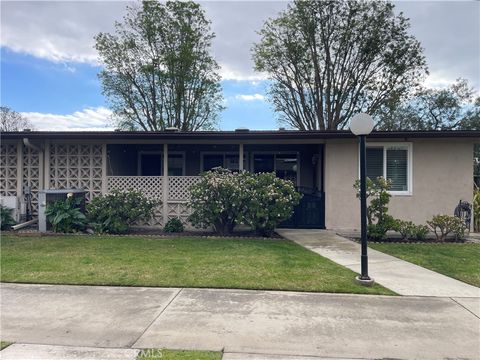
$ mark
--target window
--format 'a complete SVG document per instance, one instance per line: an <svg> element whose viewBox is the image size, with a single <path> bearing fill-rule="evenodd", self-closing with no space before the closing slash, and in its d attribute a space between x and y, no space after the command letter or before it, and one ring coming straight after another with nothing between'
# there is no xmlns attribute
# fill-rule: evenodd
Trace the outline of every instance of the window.
<svg viewBox="0 0 480 360"><path fill-rule="evenodd" d="M255 154L253 159L254 165L254 172L258 173L263 172L274 172L275 170L275 161L274 154Z"/></svg>
<svg viewBox="0 0 480 360"><path fill-rule="evenodd" d="M138 155L138 176L163 176L163 152L157 151L140 151ZM173 152L168 154L168 176L184 176L185 161L184 153L177 153Z"/></svg>
<svg viewBox="0 0 480 360"><path fill-rule="evenodd" d="M275 172L277 177L284 179L290 180L296 185L298 181L297 171L298 171L298 153L257 153L253 155L253 172Z"/></svg>
<svg viewBox="0 0 480 360"><path fill-rule="evenodd" d="M184 174L184 154L177 154L173 153L168 155L168 176L183 176Z"/></svg>
<svg viewBox="0 0 480 360"><path fill-rule="evenodd" d="M222 154L204 154L203 159L203 171L208 171L216 167L223 167L224 155Z"/></svg>
<svg viewBox="0 0 480 360"><path fill-rule="evenodd" d="M238 153L202 153L202 171L208 171L216 167L222 167L228 169L232 171L239 171L239 157ZM244 169L247 170L247 155L245 152L244 157Z"/></svg>
<svg viewBox="0 0 480 360"><path fill-rule="evenodd" d="M383 144L367 145L366 156L367 169L366 174L371 180L381 176L392 181L390 193L394 194L403 195L411 195L411 181L412 177L411 170L411 144Z"/></svg>
<svg viewBox="0 0 480 360"><path fill-rule="evenodd" d="M296 185L297 173L297 158L296 154L277 154L275 158L275 168L276 176L280 178L293 181Z"/></svg>

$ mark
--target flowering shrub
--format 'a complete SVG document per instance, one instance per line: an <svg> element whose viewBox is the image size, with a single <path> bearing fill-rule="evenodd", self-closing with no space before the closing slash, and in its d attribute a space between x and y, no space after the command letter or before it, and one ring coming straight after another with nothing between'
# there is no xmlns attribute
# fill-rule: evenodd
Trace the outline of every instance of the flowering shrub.
<svg viewBox="0 0 480 360"><path fill-rule="evenodd" d="M248 197L245 190L245 182L246 172L234 173L228 170L220 168L217 168L203 173L200 181L190 187L191 197L189 205L192 210L192 213L189 219L194 226L205 228L212 226L216 232L223 235L231 233L236 225L241 221L246 208L246 204Z"/></svg>
<svg viewBox="0 0 480 360"><path fill-rule="evenodd" d="M266 236L270 236L277 225L281 222L291 217L295 206L298 205L302 195L296 191L294 185L291 181L281 179L276 177L275 173L260 173L254 174L248 173L246 177L246 185L248 196L247 206L244 218L245 223L251 226L259 235Z"/></svg>
<svg viewBox="0 0 480 360"><path fill-rule="evenodd" d="M91 202L87 205L87 209L88 217L96 231L103 233L123 233L127 231L132 224L138 221L147 221L152 218L154 209L159 203L144 196L141 192L133 190L122 192L115 190L109 194L93 198Z"/></svg>
<svg viewBox="0 0 480 360"><path fill-rule="evenodd" d="M277 178L274 173L261 173L257 174L246 172L235 173L221 168L203 173L201 181L190 188L191 198L189 205L193 211L189 220L194 226L206 228L213 225L214 230L222 235L231 233L238 223L244 223L251 226L256 232L262 235L269 236L277 225L291 216L294 208L299 202L301 195L296 192L292 182Z"/></svg>

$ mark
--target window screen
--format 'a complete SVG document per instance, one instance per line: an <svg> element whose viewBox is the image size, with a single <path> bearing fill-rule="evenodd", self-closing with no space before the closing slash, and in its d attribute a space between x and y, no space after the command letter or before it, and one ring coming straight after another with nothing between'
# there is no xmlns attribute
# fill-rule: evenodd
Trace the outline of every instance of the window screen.
<svg viewBox="0 0 480 360"><path fill-rule="evenodd" d="M274 165L274 155L272 154L255 154L254 157L254 172L258 173L261 172L272 172L275 170Z"/></svg>
<svg viewBox="0 0 480 360"><path fill-rule="evenodd" d="M297 154L277 154L275 158L276 163L275 164L276 176L280 178L290 180L296 184L297 176Z"/></svg>
<svg viewBox="0 0 480 360"><path fill-rule="evenodd" d="M183 170L184 158L183 154L169 154L168 159L168 175L171 176L183 176Z"/></svg>
<svg viewBox="0 0 480 360"><path fill-rule="evenodd" d="M216 167L223 167L223 154L204 154L203 159L203 171L208 171Z"/></svg>
<svg viewBox="0 0 480 360"><path fill-rule="evenodd" d="M225 157L225 168L230 170L233 171L238 171L239 169L239 155L231 154L226 154Z"/></svg>
<svg viewBox="0 0 480 360"><path fill-rule="evenodd" d="M156 154L149 154L145 153L141 155L141 166L140 175L145 176L162 176L162 156L160 153Z"/></svg>
<svg viewBox="0 0 480 360"><path fill-rule="evenodd" d="M384 177L383 164L383 147L370 147L366 149L366 176L372 180L374 180L379 177Z"/></svg>
<svg viewBox="0 0 480 360"><path fill-rule="evenodd" d="M391 191L408 191L408 153L407 149L397 148L387 148L386 175L387 179L392 181Z"/></svg>

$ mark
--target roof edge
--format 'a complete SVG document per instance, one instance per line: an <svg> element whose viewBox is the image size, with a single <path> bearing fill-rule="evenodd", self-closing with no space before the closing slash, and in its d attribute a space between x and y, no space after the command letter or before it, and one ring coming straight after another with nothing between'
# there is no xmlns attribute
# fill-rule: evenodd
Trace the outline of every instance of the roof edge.
<svg viewBox="0 0 480 360"><path fill-rule="evenodd" d="M297 138L302 139L307 138L330 139L354 138L357 137L348 130L314 130L310 131L292 130L252 130L248 131L205 131L185 132L179 131L175 132L167 131L154 132L136 131L30 131L8 132L0 132L1 139L18 139L23 138L40 139L44 138L59 139L133 139L177 139L181 138L188 139L211 139L215 138L230 139L293 139ZM480 130L443 130L413 131L410 130L406 131L374 131L367 137L372 138L473 138L478 137L480 140Z"/></svg>

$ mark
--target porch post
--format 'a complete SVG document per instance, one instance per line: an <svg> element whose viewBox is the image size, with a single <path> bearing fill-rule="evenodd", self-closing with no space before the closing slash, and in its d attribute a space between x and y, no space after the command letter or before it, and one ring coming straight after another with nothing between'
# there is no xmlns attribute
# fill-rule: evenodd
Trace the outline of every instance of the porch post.
<svg viewBox="0 0 480 360"><path fill-rule="evenodd" d="M45 143L44 158L44 176L43 189L49 189L50 187L50 141L46 139Z"/></svg>
<svg viewBox="0 0 480 360"><path fill-rule="evenodd" d="M21 139L17 144L17 192L16 190L17 196L17 201L20 205L20 214L24 214L25 213L25 209L23 195L23 143Z"/></svg>
<svg viewBox="0 0 480 360"><path fill-rule="evenodd" d="M163 179L162 183L163 187L163 226L164 224L164 227L168 220L168 194L169 190L168 177L168 144L164 143L166 144L163 144Z"/></svg>
<svg viewBox="0 0 480 360"><path fill-rule="evenodd" d="M244 144L242 143L240 144L239 145L239 171L245 170L244 169Z"/></svg>
<svg viewBox="0 0 480 360"><path fill-rule="evenodd" d="M104 142L104 144L102 144L102 193L104 196L107 192L108 191L107 186L107 160L108 162L107 155L107 146Z"/></svg>

